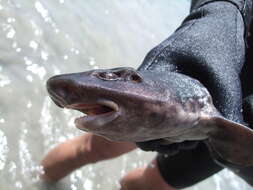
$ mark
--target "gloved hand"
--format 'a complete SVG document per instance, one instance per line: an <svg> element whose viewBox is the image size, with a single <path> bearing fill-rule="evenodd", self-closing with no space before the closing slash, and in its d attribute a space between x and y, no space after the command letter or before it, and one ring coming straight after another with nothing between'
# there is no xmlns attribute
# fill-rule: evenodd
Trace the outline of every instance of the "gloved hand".
<svg viewBox="0 0 253 190"><path fill-rule="evenodd" d="M198 0L193 2L191 12L174 34L149 52L138 70L153 70L183 73L191 77L198 79L209 91L212 97L215 106L225 118L236 122L243 123L243 119L241 111L242 98L239 74L245 61L245 39L251 18L251 14L252 0L226 0L222 1L208 0ZM182 144L162 145L160 139L152 141L139 143L136 145L145 150L149 150L161 152L169 154L173 154L177 153L179 149L192 148L197 142L185 142ZM217 160L226 165L225 161Z"/></svg>

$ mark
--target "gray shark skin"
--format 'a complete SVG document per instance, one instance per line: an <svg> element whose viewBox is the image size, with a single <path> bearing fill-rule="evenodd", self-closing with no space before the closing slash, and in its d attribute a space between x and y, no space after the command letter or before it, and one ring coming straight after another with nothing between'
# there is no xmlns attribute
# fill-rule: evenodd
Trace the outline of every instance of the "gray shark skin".
<svg viewBox="0 0 253 190"><path fill-rule="evenodd" d="M94 70L78 73L60 75L50 78L47 83L47 88L51 98L59 107L78 110L86 114L75 120L76 127L81 130L93 133L114 141L119 141L140 142L158 139L164 139L164 144L169 144L186 141L197 140L205 140L211 151L228 161L239 165L248 166L253 166L253 156L251 152L253 148L253 131L245 126L223 118L214 106L210 95L207 89L198 81L185 75L173 72L140 71L130 68L116 68L114 69Z"/></svg>

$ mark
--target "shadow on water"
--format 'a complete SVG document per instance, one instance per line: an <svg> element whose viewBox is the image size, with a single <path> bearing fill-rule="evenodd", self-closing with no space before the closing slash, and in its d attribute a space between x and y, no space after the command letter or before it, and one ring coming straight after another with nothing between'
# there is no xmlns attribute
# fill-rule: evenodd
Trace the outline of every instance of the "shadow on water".
<svg viewBox="0 0 253 190"><path fill-rule="evenodd" d="M39 163L43 156L55 145L82 133L73 126L73 120L79 113L57 108L48 97L45 87L46 80L51 76L62 73L77 72L92 69L126 66L137 67L150 49L169 36L176 28L187 14L189 7L189 0L134 0L130 1L118 0L78 0L74 1L68 0L31 0L27 1L13 0L0 0L0 7L0 106L0 189L7 190L77 190L81 189L90 190L118 190L118 181L127 171L147 164L153 157L154 153L145 153L139 150L113 160L87 166L78 170L55 185L43 183L38 178L38 174L41 170ZM245 190L250 188L230 172L225 171L188 190L210 189Z"/></svg>

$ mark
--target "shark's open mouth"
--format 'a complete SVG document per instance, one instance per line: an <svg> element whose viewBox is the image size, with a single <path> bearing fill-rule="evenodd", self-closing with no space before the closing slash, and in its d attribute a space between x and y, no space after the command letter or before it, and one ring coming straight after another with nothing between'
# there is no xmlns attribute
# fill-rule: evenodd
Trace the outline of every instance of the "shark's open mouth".
<svg viewBox="0 0 253 190"><path fill-rule="evenodd" d="M97 103L91 104L81 103L77 103L69 105L66 106L66 108L77 110L83 113L88 116L97 116L110 113L116 111L118 111L118 106L117 104L113 102L108 100L103 100L105 101L100 101Z"/></svg>
<svg viewBox="0 0 253 190"><path fill-rule="evenodd" d="M81 112L85 114L82 117L76 118L75 123L77 127L78 128L85 131L90 131L95 129L99 127L102 127L115 119L120 115L119 108L118 104L113 101L104 99L98 99L94 101L94 97L92 97L92 101L87 99L86 101L80 100L80 102L75 101L74 103L71 103L71 101L68 101L58 93L55 92L49 88L48 87L48 91L50 95L50 96L55 103L57 105L62 108L66 108L76 110Z"/></svg>
<svg viewBox="0 0 253 190"><path fill-rule="evenodd" d="M75 123L77 127L78 128L82 130L89 131L89 129L95 129L96 127L100 127L108 123L117 118L119 111L119 107L115 102L108 100L100 100L93 104L81 103L77 103L65 106L67 108L77 110L85 114L84 116L77 118L76 117Z"/></svg>

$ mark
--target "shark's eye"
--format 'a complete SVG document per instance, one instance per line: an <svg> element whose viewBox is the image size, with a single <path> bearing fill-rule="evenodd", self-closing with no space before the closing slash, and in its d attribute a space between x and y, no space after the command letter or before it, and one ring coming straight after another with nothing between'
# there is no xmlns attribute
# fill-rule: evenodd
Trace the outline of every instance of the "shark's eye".
<svg viewBox="0 0 253 190"><path fill-rule="evenodd" d="M100 72L102 73L98 73L97 75L100 79L105 80L118 80L119 76L114 73L110 72Z"/></svg>
<svg viewBox="0 0 253 190"><path fill-rule="evenodd" d="M140 83L142 80L140 76L136 74L134 74L130 76L130 80L137 83Z"/></svg>

